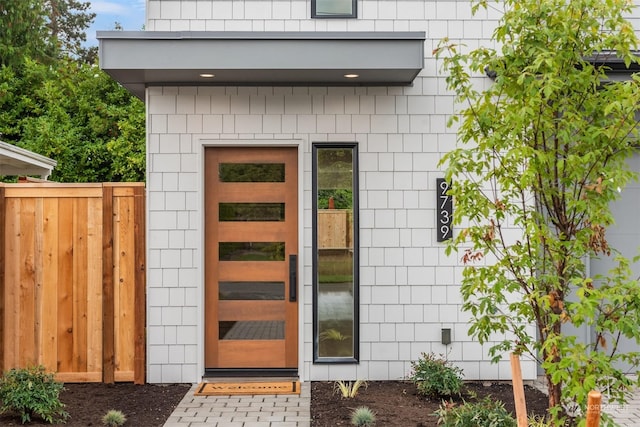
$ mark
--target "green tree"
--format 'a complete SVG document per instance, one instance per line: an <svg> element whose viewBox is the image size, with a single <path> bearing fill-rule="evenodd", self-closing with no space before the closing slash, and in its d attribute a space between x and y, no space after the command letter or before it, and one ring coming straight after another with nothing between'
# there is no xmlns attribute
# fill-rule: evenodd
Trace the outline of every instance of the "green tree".
<svg viewBox="0 0 640 427"><path fill-rule="evenodd" d="M85 31L96 15L89 11L89 2L74 0L5 0L0 3L0 139L26 148L55 159L59 162L52 175L52 179L62 181L139 181L144 179L145 160L144 151L145 129L144 105L94 65L95 49L87 50L81 45L86 38Z"/></svg>
<svg viewBox="0 0 640 427"><path fill-rule="evenodd" d="M86 40L86 30L92 24L96 14L89 12L90 3L74 0L3 0L0 4L0 65L19 67L25 57L48 63L63 56L68 56L84 62L93 63L97 56L96 48L85 47L81 44Z"/></svg>
<svg viewBox="0 0 640 427"><path fill-rule="evenodd" d="M65 182L144 181L145 158L144 151L145 132L144 119L145 115L143 103L129 93L95 65L81 64L71 60L60 60L53 66L47 66L27 59L20 75L9 68L0 69L0 132L2 139L56 160L58 164L50 179Z"/></svg>
<svg viewBox="0 0 640 427"><path fill-rule="evenodd" d="M609 205L634 175L625 162L632 155L639 128L634 116L640 101L640 78L635 75L623 82L608 81L604 61L614 56L628 65L639 61L633 54L637 41L632 26L622 17L631 15L630 2L623 0L503 0L504 12L492 37L500 49L482 48L470 50L444 39L435 53L442 59L448 85L463 107L450 124L457 123L460 146L442 158L455 202L454 223L461 227L447 251L461 251L465 265L462 282L463 309L471 313L470 333L481 342L498 341L490 350L495 361L508 351L525 354L541 363L548 383L550 412L556 425L578 422L579 418L571 419L564 409L576 405L585 413L588 391L595 388L609 391L612 401L623 402L630 387L639 381L628 378L617 366L621 361L638 368L640 353L618 353L618 340L623 337L640 340L640 285L630 277L630 261L616 254L606 241L605 230L613 221ZM616 255L617 267L605 277L591 278L586 274L585 263L590 257ZM566 325L593 329L596 338L591 345L579 341ZM480 90L480 79L489 69L496 82ZM473 11L487 7L487 0L473 1Z"/></svg>
<svg viewBox="0 0 640 427"><path fill-rule="evenodd" d="M84 47L82 43L86 41L86 32L95 18L96 14L89 11L90 6L90 2L79 1L75 0L44 0L44 8L46 15L46 25L49 34L49 38L57 42L61 52L66 55L76 58L85 62L92 63L95 61L97 53L96 49Z"/></svg>
<svg viewBox="0 0 640 427"><path fill-rule="evenodd" d="M43 0L3 0L0 4L0 66L20 66L24 58L28 57L42 61L50 61L57 56L56 45L48 35L45 28L46 17Z"/></svg>

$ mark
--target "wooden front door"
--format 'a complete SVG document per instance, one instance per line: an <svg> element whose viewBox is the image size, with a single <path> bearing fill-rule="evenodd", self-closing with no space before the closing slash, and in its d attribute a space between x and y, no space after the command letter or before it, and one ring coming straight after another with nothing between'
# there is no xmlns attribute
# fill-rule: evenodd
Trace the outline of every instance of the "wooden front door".
<svg viewBox="0 0 640 427"><path fill-rule="evenodd" d="M298 349L297 261L298 227L297 148L220 147L205 149L205 364L208 370L261 369L296 369Z"/></svg>

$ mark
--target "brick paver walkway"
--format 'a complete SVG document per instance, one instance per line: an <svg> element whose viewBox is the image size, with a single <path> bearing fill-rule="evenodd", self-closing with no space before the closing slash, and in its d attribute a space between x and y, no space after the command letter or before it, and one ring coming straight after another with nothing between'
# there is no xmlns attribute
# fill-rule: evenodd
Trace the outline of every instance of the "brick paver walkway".
<svg viewBox="0 0 640 427"><path fill-rule="evenodd" d="M640 426L640 390L636 390L630 400L624 405L604 403L602 407L603 412L605 412L613 416L615 422L622 427L636 427Z"/></svg>

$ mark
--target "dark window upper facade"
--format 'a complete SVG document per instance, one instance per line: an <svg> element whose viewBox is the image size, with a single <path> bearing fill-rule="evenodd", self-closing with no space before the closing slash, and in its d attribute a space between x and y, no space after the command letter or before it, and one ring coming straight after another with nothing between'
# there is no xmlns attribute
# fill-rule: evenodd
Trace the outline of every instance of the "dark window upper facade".
<svg viewBox="0 0 640 427"><path fill-rule="evenodd" d="M311 0L311 18L357 18L357 0Z"/></svg>

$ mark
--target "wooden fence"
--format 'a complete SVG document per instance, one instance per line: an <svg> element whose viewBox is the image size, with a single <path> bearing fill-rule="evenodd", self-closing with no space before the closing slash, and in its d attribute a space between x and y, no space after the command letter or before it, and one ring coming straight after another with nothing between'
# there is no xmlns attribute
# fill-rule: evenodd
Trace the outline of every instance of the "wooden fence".
<svg viewBox="0 0 640 427"><path fill-rule="evenodd" d="M318 210L318 245L319 249L349 249L353 250L353 223L351 210L329 209Z"/></svg>
<svg viewBox="0 0 640 427"><path fill-rule="evenodd" d="M2 370L39 364L56 373L58 380L68 382L106 382L123 381L145 383L145 208L143 184L67 184L40 183L36 184L0 184L0 366Z"/></svg>

